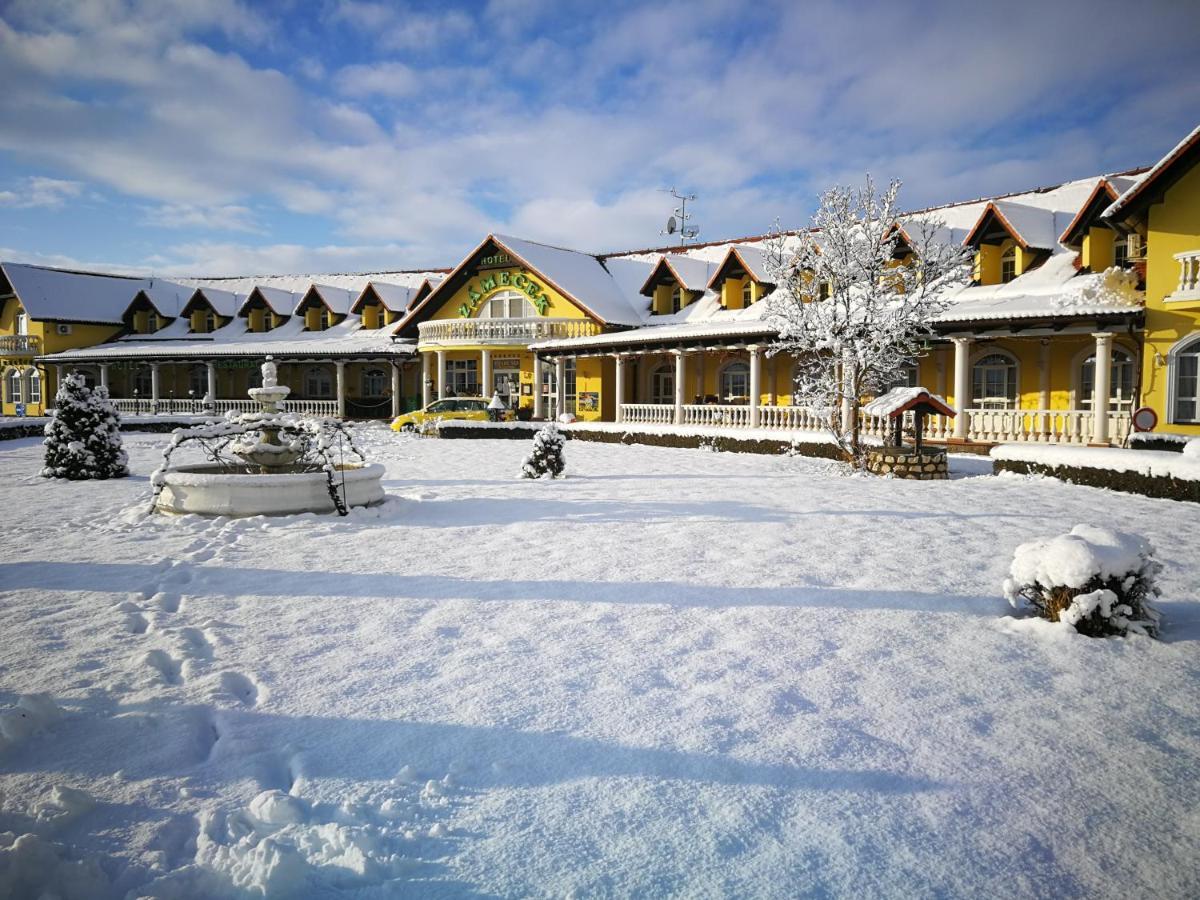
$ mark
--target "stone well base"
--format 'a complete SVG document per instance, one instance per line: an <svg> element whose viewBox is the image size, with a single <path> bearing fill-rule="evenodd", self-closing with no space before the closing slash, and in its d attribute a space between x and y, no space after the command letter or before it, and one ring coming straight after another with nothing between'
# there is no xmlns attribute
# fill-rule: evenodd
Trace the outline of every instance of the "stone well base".
<svg viewBox="0 0 1200 900"><path fill-rule="evenodd" d="M890 474L897 478L926 480L947 479L948 475L946 455L944 450L936 449L924 449L918 452L910 448L885 447L868 450L868 470L876 474L885 475Z"/></svg>

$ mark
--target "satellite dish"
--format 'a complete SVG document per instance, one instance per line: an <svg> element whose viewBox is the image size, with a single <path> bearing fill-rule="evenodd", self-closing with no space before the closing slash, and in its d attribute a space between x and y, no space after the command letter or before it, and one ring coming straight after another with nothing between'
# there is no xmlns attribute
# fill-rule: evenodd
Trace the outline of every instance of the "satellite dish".
<svg viewBox="0 0 1200 900"><path fill-rule="evenodd" d="M673 234L677 231L678 225L675 215L673 215L668 218L666 228L667 234Z"/></svg>

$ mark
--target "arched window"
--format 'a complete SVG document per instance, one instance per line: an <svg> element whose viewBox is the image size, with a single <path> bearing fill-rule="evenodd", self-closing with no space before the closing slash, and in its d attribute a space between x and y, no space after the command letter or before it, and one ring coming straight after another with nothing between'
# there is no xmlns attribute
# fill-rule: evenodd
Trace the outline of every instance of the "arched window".
<svg viewBox="0 0 1200 900"><path fill-rule="evenodd" d="M138 396L143 397L150 397L152 394L152 380L151 369L147 366L142 366L137 369L134 376L134 389Z"/></svg>
<svg viewBox="0 0 1200 900"><path fill-rule="evenodd" d="M40 373L35 369L31 369L29 373L29 396L28 401L31 405L40 403L42 398Z"/></svg>
<svg viewBox="0 0 1200 900"><path fill-rule="evenodd" d="M498 319L518 319L535 318L539 315L529 300L523 293L515 291L501 291L493 296L480 307L479 318Z"/></svg>
<svg viewBox="0 0 1200 900"><path fill-rule="evenodd" d="M683 288L677 285L673 290L671 295L672 313L677 313L683 308Z"/></svg>
<svg viewBox="0 0 1200 900"><path fill-rule="evenodd" d="M1128 268L1130 264L1129 259L1129 237L1125 234L1117 234L1113 242L1114 265L1120 268Z"/></svg>
<svg viewBox="0 0 1200 900"><path fill-rule="evenodd" d="M651 402L657 404L674 404L674 396L675 373L673 364L661 364L651 372Z"/></svg>
<svg viewBox="0 0 1200 900"><path fill-rule="evenodd" d="M22 402L20 375L16 369L12 369L5 375L5 383L4 400L8 403L18 403Z"/></svg>
<svg viewBox="0 0 1200 900"><path fill-rule="evenodd" d="M188 376L188 388L192 397L197 398L203 398L207 393L207 369L205 365L195 365L190 368Z"/></svg>
<svg viewBox="0 0 1200 900"><path fill-rule="evenodd" d="M388 373L382 369L376 368L362 370L362 395L367 398L378 398L384 395L388 379Z"/></svg>
<svg viewBox="0 0 1200 900"><path fill-rule="evenodd" d="M1018 387L1017 380L1017 365L1014 358L1005 353L992 353L981 358L973 368L973 389L972 406L991 409L1010 409L1016 407Z"/></svg>
<svg viewBox="0 0 1200 900"><path fill-rule="evenodd" d="M204 314L203 321L203 325L205 333L210 333L217 330L219 323L215 312L210 309Z"/></svg>
<svg viewBox="0 0 1200 900"><path fill-rule="evenodd" d="M752 280L748 277L743 280L742 287L742 299L743 307L748 307L752 304L753 296Z"/></svg>
<svg viewBox="0 0 1200 900"><path fill-rule="evenodd" d="M1169 364L1172 395L1172 423L1193 423L1200 422L1200 336L1196 336L1180 348L1172 352Z"/></svg>
<svg viewBox="0 0 1200 900"><path fill-rule="evenodd" d="M323 331L328 329L332 323L332 317L328 308L322 306L319 315L319 330Z"/></svg>
<svg viewBox="0 0 1200 900"><path fill-rule="evenodd" d="M1008 249L1004 251L1001 257L1001 282L1006 283L1011 282L1016 276L1016 246L1012 245Z"/></svg>
<svg viewBox="0 0 1200 900"><path fill-rule="evenodd" d="M1110 388L1109 393L1110 409L1128 409L1132 406L1134 375L1134 363L1130 353L1118 347L1113 347L1110 371ZM1092 409L1095 386L1095 358L1094 354L1085 360L1081 367L1079 404L1081 408Z"/></svg>
<svg viewBox="0 0 1200 900"><path fill-rule="evenodd" d="M16 314L15 327L16 325L16 335L28 335L28 315L23 311L21 311Z"/></svg>
<svg viewBox="0 0 1200 900"><path fill-rule="evenodd" d="M333 393L332 379L329 370L322 366L311 366L305 372L304 384L306 397L313 399L327 399L332 397Z"/></svg>
<svg viewBox="0 0 1200 900"><path fill-rule="evenodd" d="M750 369L747 363L741 361L730 363L721 370L719 386L720 393L719 402L727 404L744 404L749 402L750 388Z"/></svg>

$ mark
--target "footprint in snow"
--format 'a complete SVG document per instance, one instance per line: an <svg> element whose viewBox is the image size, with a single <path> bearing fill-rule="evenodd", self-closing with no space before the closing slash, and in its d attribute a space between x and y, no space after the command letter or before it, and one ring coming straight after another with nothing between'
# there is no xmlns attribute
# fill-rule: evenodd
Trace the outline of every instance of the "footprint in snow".
<svg viewBox="0 0 1200 900"><path fill-rule="evenodd" d="M181 662L173 657L165 651L160 649L149 650L142 659L146 665L157 672L164 682L171 685L178 685L182 683L181 668Z"/></svg>
<svg viewBox="0 0 1200 900"><path fill-rule="evenodd" d="M189 626L180 629L177 633L182 643L185 654L193 658L206 659L211 659L213 655L213 646L205 634L201 629Z"/></svg>
<svg viewBox="0 0 1200 900"><path fill-rule="evenodd" d="M265 697L265 689L252 677L236 671L222 672L219 678L217 695L231 698L241 705L252 708L257 706Z"/></svg>
<svg viewBox="0 0 1200 900"><path fill-rule="evenodd" d="M182 603L182 598L179 594L171 592L159 592L150 597L150 602L154 603L161 610L166 613L175 613L180 610Z"/></svg>

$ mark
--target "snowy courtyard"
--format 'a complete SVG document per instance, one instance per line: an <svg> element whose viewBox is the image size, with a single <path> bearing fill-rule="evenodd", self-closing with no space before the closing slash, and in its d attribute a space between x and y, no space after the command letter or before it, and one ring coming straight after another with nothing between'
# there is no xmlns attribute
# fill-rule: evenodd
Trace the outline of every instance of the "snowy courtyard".
<svg viewBox="0 0 1200 900"><path fill-rule="evenodd" d="M42 447L35 438L0 443L4 551L0 559L0 703L17 737L0 750L0 895L82 897L366 896L591 897L1195 897L1200 889L1200 560L1196 506L990 472L988 460L953 458L948 483L851 476L829 461L569 441L565 481L520 480L527 441L427 439L362 428L366 455L386 465L386 503L348 515L218 520L145 514L165 435L125 434L132 477L108 482L57 482L38 477ZM1163 639L1086 639L1042 622L1015 618L1000 590L1016 545L1081 523L1106 525L1148 537L1162 562Z"/></svg>

